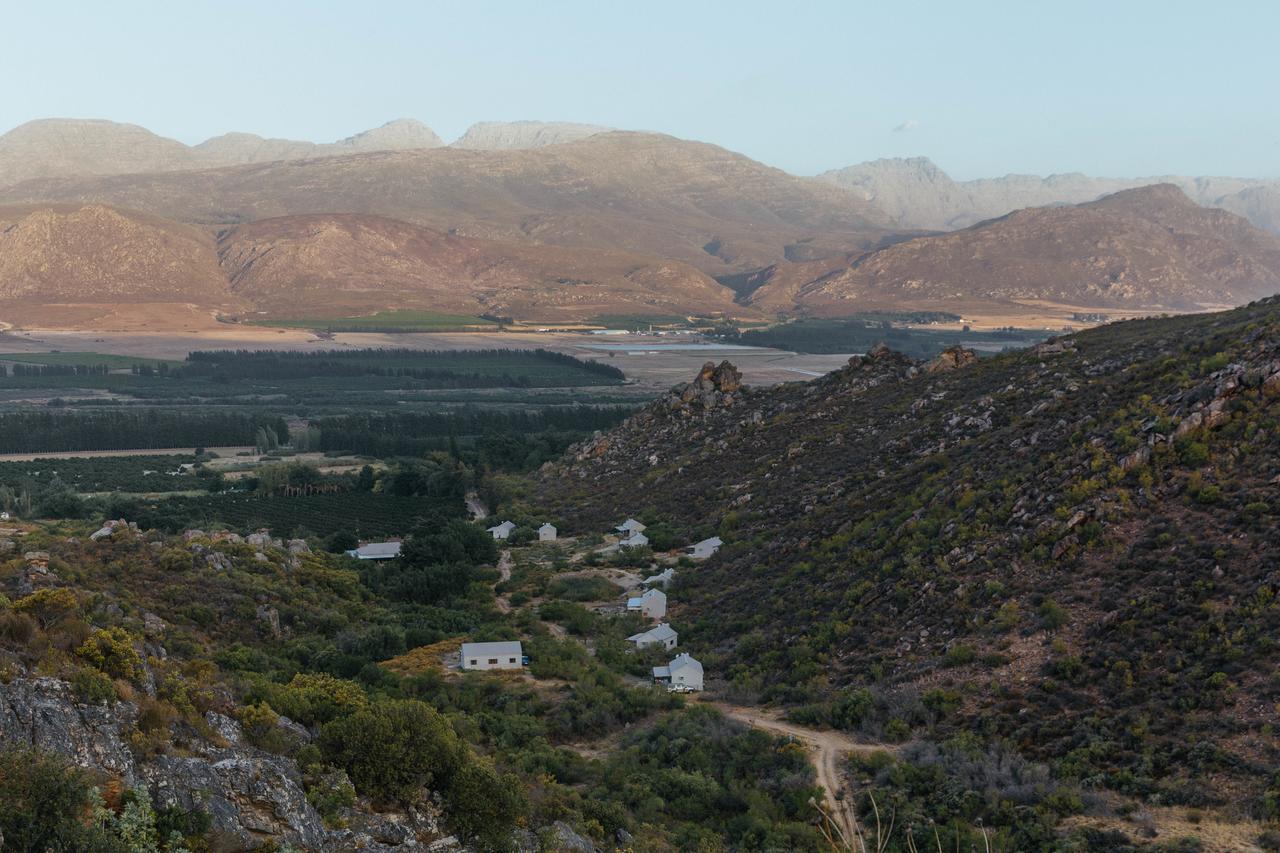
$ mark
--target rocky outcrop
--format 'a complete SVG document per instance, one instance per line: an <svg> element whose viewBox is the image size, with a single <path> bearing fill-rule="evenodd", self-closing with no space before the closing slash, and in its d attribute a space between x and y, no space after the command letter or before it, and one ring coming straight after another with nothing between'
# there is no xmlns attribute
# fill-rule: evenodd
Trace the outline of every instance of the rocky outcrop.
<svg viewBox="0 0 1280 853"><path fill-rule="evenodd" d="M517 121L513 122L479 122L468 128L464 135L452 143L450 147L478 150L509 150L535 148L575 141L612 130L605 126L566 122Z"/></svg>
<svg viewBox="0 0 1280 853"><path fill-rule="evenodd" d="M734 405L735 395L742 390L741 372L726 359L717 366L712 362L707 362L694 380L672 390L663 400L668 409L688 414Z"/></svg>
<svg viewBox="0 0 1280 853"><path fill-rule="evenodd" d="M438 810L426 803L399 813L380 814L366 808L347 810L342 829L330 829L308 801L301 776L291 760L249 746L236 722L223 714L209 713L205 720L217 743L203 740L190 731L182 752L141 759L131 750L128 737L138 717L138 707L127 701L83 703L67 682L50 678L19 678L0 685L0 747L20 745L63 755L77 765L118 779L127 786L145 785L157 805L204 811L211 817L210 834L223 849L254 849L269 842L308 850L423 851L461 850L459 843L440 829Z"/></svg>

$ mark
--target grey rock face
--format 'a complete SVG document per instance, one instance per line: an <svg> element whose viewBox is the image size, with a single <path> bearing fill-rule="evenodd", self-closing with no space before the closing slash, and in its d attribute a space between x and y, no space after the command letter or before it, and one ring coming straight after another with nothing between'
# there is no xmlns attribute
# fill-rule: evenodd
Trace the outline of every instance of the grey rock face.
<svg viewBox="0 0 1280 853"><path fill-rule="evenodd" d="M600 133L609 132L611 128L596 125L564 122L517 121L513 122L480 122L472 125L461 138L452 143L451 147L478 150L510 150L536 148L579 140Z"/></svg>

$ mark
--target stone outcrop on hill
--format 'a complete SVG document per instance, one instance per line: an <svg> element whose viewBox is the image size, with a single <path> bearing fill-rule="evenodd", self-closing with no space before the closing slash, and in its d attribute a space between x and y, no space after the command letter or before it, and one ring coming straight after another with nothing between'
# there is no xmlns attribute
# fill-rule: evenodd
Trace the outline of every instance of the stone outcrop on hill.
<svg viewBox="0 0 1280 853"><path fill-rule="evenodd" d="M505 150L534 148L574 141L605 132L609 132L613 129L596 125L567 122L516 121L512 122L479 122L469 127L462 137L452 143L452 147L479 150Z"/></svg>

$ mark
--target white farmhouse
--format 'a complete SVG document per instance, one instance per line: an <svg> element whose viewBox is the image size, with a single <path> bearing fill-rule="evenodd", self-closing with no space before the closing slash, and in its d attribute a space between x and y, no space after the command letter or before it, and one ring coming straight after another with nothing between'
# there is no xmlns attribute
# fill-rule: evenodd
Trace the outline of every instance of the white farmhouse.
<svg viewBox="0 0 1280 853"><path fill-rule="evenodd" d="M667 596L661 589L648 589L641 596L628 598L627 605L627 612L642 613L645 617L656 620L660 620L666 615L667 607Z"/></svg>
<svg viewBox="0 0 1280 853"><path fill-rule="evenodd" d="M627 548L645 546L649 544L649 539L644 533L636 531L629 536L618 543L620 547Z"/></svg>
<svg viewBox="0 0 1280 853"><path fill-rule="evenodd" d="M461 645L461 669L473 671L521 669L525 663L521 644L518 640L497 642L465 643Z"/></svg>
<svg viewBox="0 0 1280 853"><path fill-rule="evenodd" d="M504 540L508 539L512 531L516 530L516 525L510 521L505 521L500 524L487 529L495 540Z"/></svg>
<svg viewBox="0 0 1280 853"><path fill-rule="evenodd" d="M686 554L695 559L706 559L715 554L723 544L719 536L715 536L698 542L686 548Z"/></svg>
<svg viewBox="0 0 1280 853"><path fill-rule="evenodd" d="M380 542L368 543L357 548L346 551L347 555L363 560L380 560L393 559L399 556L401 552L401 542Z"/></svg>
<svg viewBox="0 0 1280 853"><path fill-rule="evenodd" d="M615 528L615 532L623 536L627 536L644 531L647 526L633 518L629 518Z"/></svg>
<svg viewBox="0 0 1280 853"><path fill-rule="evenodd" d="M686 652L679 654L669 662L667 666L653 667L653 679L655 683L668 685L668 690L681 692L688 691L702 691L704 687L704 676L702 664Z"/></svg>
<svg viewBox="0 0 1280 853"><path fill-rule="evenodd" d="M677 632L667 623L661 623L650 630L633 635L627 638L638 650L652 646L659 646L668 650L675 648L678 642Z"/></svg>
<svg viewBox="0 0 1280 853"><path fill-rule="evenodd" d="M557 528L553 525L549 523L545 523L537 529L539 541L555 541L557 538Z"/></svg>

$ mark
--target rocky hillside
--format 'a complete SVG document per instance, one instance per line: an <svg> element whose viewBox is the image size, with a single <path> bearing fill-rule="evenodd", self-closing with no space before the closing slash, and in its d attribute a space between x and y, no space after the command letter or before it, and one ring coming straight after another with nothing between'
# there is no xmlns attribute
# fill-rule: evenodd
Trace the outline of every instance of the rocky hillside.
<svg viewBox="0 0 1280 853"><path fill-rule="evenodd" d="M1280 190L1280 183L1264 180L1210 177L1165 176L1137 178L1098 178L1075 173L1048 176L1016 175L968 181L955 181L925 157L877 160L819 174L818 179L851 190L880 208L900 227L945 230L961 228L1023 208L1088 202L1110 193L1161 183L1175 184L1200 205L1222 208L1246 217L1256 226L1280 234L1276 197Z"/></svg>
<svg viewBox="0 0 1280 853"><path fill-rule="evenodd" d="M858 306L912 305L935 308L943 304L1045 301L1062 305L1146 310L1202 310L1208 307L1233 305L1280 292L1280 239L1227 212L1199 207L1171 184L1124 191L1087 204L1022 210L960 231L908 240L851 258L842 265L830 260L780 267L761 277L746 299L756 306L776 308L798 304L818 314L847 314Z"/></svg>
<svg viewBox="0 0 1280 853"><path fill-rule="evenodd" d="M889 222L868 204L840 189L790 175L715 146L651 134L607 133L570 143L513 151L471 151L455 148L377 153L186 172L31 181L0 191L0 201L97 201L152 213L183 222L228 224L286 215L341 212L378 215L474 237L515 240L576 248L609 248L690 262L716 274L759 266L785 258L796 245L808 253L869 248L885 235Z"/></svg>
<svg viewBox="0 0 1280 853"><path fill-rule="evenodd" d="M217 263L213 238L204 230L142 214L91 204L0 208L0 303L52 304L65 303L193 303L213 307L231 307L237 304Z"/></svg>
<svg viewBox="0 0 1280 853"><path fill-rule="evenodd" d="M196 169L287 159L298 159L373 151L439 147L445 143L429 128L417 121L403 118L328 145L294 140L268 139L249 133L228 133L191 147L134 125L101 120L45 119L28 122L0 136L0 187L30 179L160 172Z"/></svg>
<svg viewBox="0 0 1280 853"><path fill-rule="evenodd" d="M673 618L696 626L692 641L715 651L704 658L736 694L788 703L796 714L889 739L924 720L1007 740L1025 755L1050 763L1056 777L1174 804L1222 807L1244 815L1274 814L1271 773L1280 759L1270 728L1280 690L1274 677L1280 614L1280 301L1270 300L1226 313L1115 324L988 360L954 350L927 364L879 350L824 378L758 391L741 387L730 365L713 366L612 433L600 436L542 472L537 496L585 531L629 515L665 521L697 537L718 533L728 544L711 560L680 572Z"/></svg>
<svg viewBox="0 0 1280 853"><path fill-rule="evenodd" d="M469 127L462 137L452 143L453 147L478 150L504 150L533 148L574 141L605 132L609 132L614 129L596 125L566 122L517 121L513 122L479 122Z"/></svg>
<svg viewBox="0 0 1280 853"><path fill-rule="evenodd" d="M342 316L385 309L425 309L470 315L486 313L536 319L587 319L606 313L716 314L735 311L731 292L692 266L616 252L580 250L462 237L380 217L349 215L309 215L263 220L221 232L217 252L233 293L264 313L285 317L297 315L300 306L308 306L309 316Z"/></svg>

